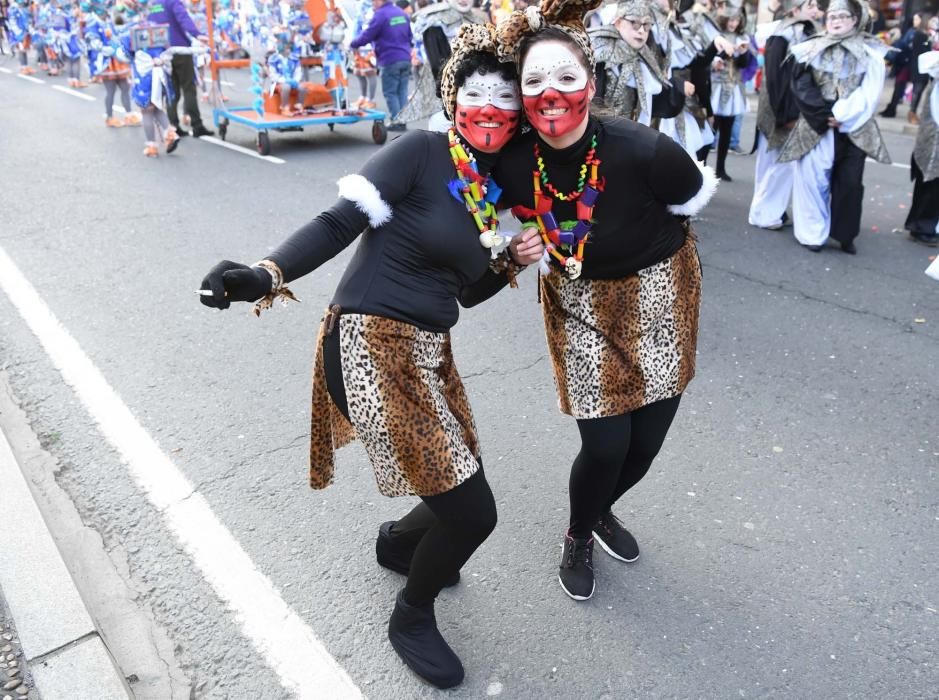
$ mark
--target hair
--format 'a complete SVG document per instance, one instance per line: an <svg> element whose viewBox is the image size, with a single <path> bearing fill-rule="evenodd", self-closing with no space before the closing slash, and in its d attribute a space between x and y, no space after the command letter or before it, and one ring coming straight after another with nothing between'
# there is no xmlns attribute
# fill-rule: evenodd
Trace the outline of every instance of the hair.
<svg viewBox="0 0 939 700"><path fill-rule="evenodd" d="M731 19L738 19L738 25L734 33L738 35L744 34L746 29L746 22L742 13L738 12L732 13L719 13L717 19L718 28L723 32L728 31L728 25Z"/></svg>
<svg viewBox="0 0 939 700"><path fill-rule="evenodd" d="M469 54L460 64L455 72L454 81L457 88L462 87L468 77L478 70L482 74L496 73L506 81L516 81L518 76L514 63L501 62L493 53L477 51Z"/></svg>
<svg viewBox="0 0 939 700"><path fill-rule="evenodd" d="M519 72L524 62L527 54L534 44L549 40L564 43L570 48L588 74L593 76L593 69L588 58L574 39L564 31L556 27L548 26L536 33L526 35L519 44L518 59L518 66Z"/></svg>

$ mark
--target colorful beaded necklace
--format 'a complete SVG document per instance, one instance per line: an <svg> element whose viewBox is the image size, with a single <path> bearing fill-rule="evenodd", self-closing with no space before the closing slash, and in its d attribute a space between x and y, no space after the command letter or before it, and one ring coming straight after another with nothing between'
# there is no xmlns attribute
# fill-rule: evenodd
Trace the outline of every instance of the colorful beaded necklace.
<svg viewBox="0 0 939 700"><path fill-rule="evenodd" d="M491 249L500 245L505 240L497 231L499 222L495 204L501 194L501 188L487 176L480 175L475 157L467 153L456 134L452 127L448 132L450 154L458 177L448 182L448 189L454 198L465 205L472 216L480 232L479 241L483 247Z"/></svg>
<svg viewBox="0 0 939 700"><path fill-rule="evenodd" d="M560 193L550 184L537 141L533 147L538 169L533 172L534 208L514 207L513 212L522 217L534 217L546 249L563 267L570 279L577 279L581 274L585 246L593 224L593 210L600 193L603 189L603 183L598 177L598 171L601 161L596 157L597 137L593 135L584 163L581 167L577 189L567 194ZM577 222L572 225L560 226L552 211L554 198L563 201L576 201ZM542 190L542 183L547 191L547 196Z"/></svg>

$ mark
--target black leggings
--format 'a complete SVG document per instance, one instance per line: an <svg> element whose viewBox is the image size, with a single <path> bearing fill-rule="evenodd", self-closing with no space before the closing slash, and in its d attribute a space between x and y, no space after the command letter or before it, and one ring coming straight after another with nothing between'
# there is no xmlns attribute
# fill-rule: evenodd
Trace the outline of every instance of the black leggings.
<svg viewBox="0 0 939 700"><path fill-rule="evenodd" d="M571 508L570 535L577 538L589 538L600 517L609 510L617 500L644 477L661 447L682 399L680 395L653 403L623 415L577 421L582 443L581 449L574 461L570 475L569 490Z"/></svg>
<svg viewBox="0 0 939 700"><path fill-rule="evenodd" d="M421 496L422 501L396 523L391 532L393 542L403 548L415 548L405 590L405 599L410 604L419 606L431 604L449 579L455 575L495 528L497 519L495 502L480 461L480 468L475 474L451 490L435 496ZM343 383L338 331L334 330L324 341L324 365L327 388L337 407L348 419L348 406Z"/></svg>
<svg viewBox="0 0 939 700"><path fill-rule="evenodd" d="M718 141L716 171L718 175L726 173L725 167L725 163L729 148L733 125L735 120L735 116L724 116L714 115L714 123L718 133Z"/></svg>

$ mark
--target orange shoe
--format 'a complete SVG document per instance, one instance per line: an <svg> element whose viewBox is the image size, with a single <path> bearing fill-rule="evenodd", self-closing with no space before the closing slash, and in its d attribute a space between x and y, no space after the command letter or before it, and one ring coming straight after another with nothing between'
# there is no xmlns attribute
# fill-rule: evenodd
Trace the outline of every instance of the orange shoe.
<svg viewBox="0 0 939 700"><path fill-rule="evenodd" d="M120 119L112 116L112 117L106 119L105 123L107 127L114 128L118 128L124 126L124 122Z"/></svg>
<svg viewBox="0 0 939 700"><path fill-rule="evenodd" d="M362 105L363 110L364 109L375 109L377 105L374 101L366 100L365 100Z"/></svg>
<svg viewBox="0 0 939 700"><path fill-rule="evenodd" d="M165 133L164 138L165 152L169 154L176 150L180 139L175 128L170 126Z"/></svg>
<svg viewBox="0 0 939 700"><path fill-rule="evenodd" d="M154 158L158 157L159 153L157 145L149 142L145 147L143 152L146 157L150 157Z"/></svg>
<svg viewBox="0 0 939 700"><path fill-rule="evenodd" d="M123 121L123 126L139 126L142 120L140 115L134 112L131 112L126 115Z"/></svg>
<svg viewBox="0 0 939 700"><path fill-rule="evenodd" d="M84 88L88 86L88 84L81 81L77 79L69 79L69 87L74 88Z"/></svg>
<svg viewBox="0 0 939 700"><path fill-rule="evenodd" d="M280 111L281 116L287 117L291 117L295 115L294 114L293 110L289 107L282 107L281 106Z"/></svg>

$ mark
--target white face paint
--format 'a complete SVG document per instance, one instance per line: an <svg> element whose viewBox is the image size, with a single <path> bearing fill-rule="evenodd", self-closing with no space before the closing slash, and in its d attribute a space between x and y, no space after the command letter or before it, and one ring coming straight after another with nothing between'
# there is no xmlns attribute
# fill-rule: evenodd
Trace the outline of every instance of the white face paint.
<svg viewBox="0 0 939 700"><path fill-rule="evenodd" d="M499 109L510 111L520 111L522 106L517 86L514 81L507 80L497 73L480 73L478 70L468 77L459 89L457 95L457 103L464 106L481 107L490 104Z"/></svg>
<svg viewBox="0 0 939 700"><path fill-rule="evenodd" d="M521 78L521 91L524 96L536 96L551 88L563 93L576 92L582 90L586 87L590 77L572 50L562 42L552 41L543 41L534 44L525 57Z"/></svg>

